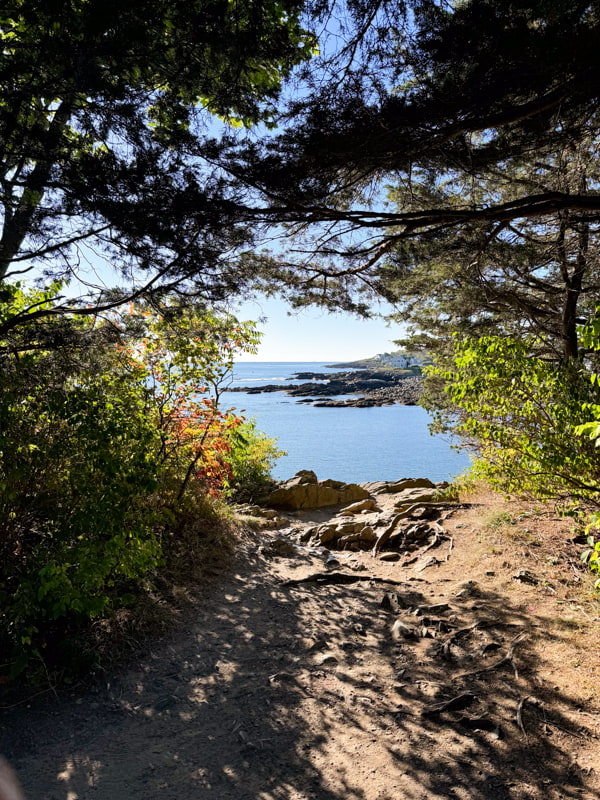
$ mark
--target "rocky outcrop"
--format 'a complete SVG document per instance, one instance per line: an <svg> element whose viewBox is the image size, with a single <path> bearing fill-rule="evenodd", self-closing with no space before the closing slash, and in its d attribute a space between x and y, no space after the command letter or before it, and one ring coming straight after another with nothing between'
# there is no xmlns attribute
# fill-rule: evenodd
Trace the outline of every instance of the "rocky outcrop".
<svg viewBox="0 0 600 800"><path fill-rule="evenodd" d="M387 494L394 494L411 490L421 489L424 490L439 490L448 487L447 482L435 483L426 478L403 478L396 481L381 481L361 483L360 485L372 495Z"/></svg>
<svg viewBox="0 0 600 800"><path fill-rule="evenodd" d="M363 491L363 498L342 508L332 517L323 523L306 528L300 535L300 541L316 547L339 550L372 550L375 554L396 551L410 552L440 534L439 520L449 505L445 500L439 499L439 491L446 487L447 483L434 483L427 479L403 479L396 481L384 481L357 485L328 481L318 482L313 472L301 472L274 492L269 501L284 502L287 509L316 508L325 505L334 505L331 489L337 487L338 497ZM391 496L382 511L375 498L386 494ZM323 493L323 503L319 502L318 494L320 486Z"/></svg>
<svg viewBox="0 0 600 800"><path fill-rule="evenodd" d="M279 484L266 500L266 504L273 508L292 510L313 509L332 506L345 505L369 498L369 491L357 484L347 484L339 481L331 480L318 481L316 474L312 471L304 470L299 472L292 478Z"/></svg>
<svg viewBox="0 0 600 800"><path fill-rule="evenodd" d="M301 536L301 541L310 545L335 550L370 550L374 553L397 552L410 553L431 541L438 539L443 530L438 523L450 505L444 502L432 502L425 505L410 504L402 506L401 510L378 513L363 513L352 518L339 514L326 522L306 529Z"/></svg>
<svg viewBox="0 0 600 800"><path fill-rule="evenodd" d="M304 398L298 402L309 402L318 407L365 407L398 404L413 405L418 402L422 389L422 379L405 373L399 370L363 370L358 371L340 372L332 374L307 372L295 374L294 379L306 381L300 384L272 384L257 386L231 388L230 391L243 392L250 394L277 392L283 391L290 396ZM362 394L357 398L334 399L336 395Z"/></svg>

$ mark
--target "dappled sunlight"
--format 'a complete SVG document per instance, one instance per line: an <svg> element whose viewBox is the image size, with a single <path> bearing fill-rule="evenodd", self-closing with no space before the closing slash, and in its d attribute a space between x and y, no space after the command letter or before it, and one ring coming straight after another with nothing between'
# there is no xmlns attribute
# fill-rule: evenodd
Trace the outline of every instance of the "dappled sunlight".
<svg viewBox="0 0 600 800"><path fill-rule="evenodd" d="M356 574L355 582L338 586L317 557L301 554L297 560L258 561L251 554L224 581L222 591L205 596L171 639L151 649L133 669L84 695L52 701L39 709L6 750L17 768L28 752L41 751L40 772L59 776L47 789L55 800L83 800L92 788L95 800L141 797L148 800L190 796L223 800L425 800L508 800L586 797L584 773L573 765L572 740L587 741L577 698L538 677L544 663L542 641L560 641L567 631L490 589L458 593L454 582L387 566L367 555L362 560L372 565L373 574ZM60 709L62 727L72 727L72 744L67 751L51 738L53 715ZM406 623L408 634L391 633L396 618ZM85 724L91 712L98 718L96 730ZM321 584L309 579L314 573L325 576ZM23 774L26 789L32 774Z"/></svg>

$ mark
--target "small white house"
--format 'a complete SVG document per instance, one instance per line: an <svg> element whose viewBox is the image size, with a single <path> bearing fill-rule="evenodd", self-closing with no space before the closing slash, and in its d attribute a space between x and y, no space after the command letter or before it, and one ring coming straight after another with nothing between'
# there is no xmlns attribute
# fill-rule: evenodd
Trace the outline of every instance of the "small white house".
<svg viewBox="0 0 600 800"><path fill-rule="evenodd" d="M383 353L375 356L373 360L387 367L401 368L405 369L415 365L420 365L421 361L418 357L397 353Z"/></svg>

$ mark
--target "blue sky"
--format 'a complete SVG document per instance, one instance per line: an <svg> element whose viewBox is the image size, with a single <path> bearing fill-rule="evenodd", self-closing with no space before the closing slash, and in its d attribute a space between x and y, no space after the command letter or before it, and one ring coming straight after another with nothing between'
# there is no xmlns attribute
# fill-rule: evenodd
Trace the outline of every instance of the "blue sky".
<svg viewBox="0 0 600 800"><path fill-rule="evenodd" d="M231 311L242 321L251 320L257 322L257 329L263 334L257 354L243 354L239 361L345 361L365 358L381 353L398 349L393 340L404 336L404 327L398 324L389 325L382 319L364 320L347 313L336 314L314 307L295 311L283 300L272 297L259 299L238 304L233 299ZM82 264L79 271L82 277L99 286L110 286L115 280L108 265L94 254L88 253L87 265ZM81 291L81 287L75 279L66 293L76 295ZM382 303L379 309L380 313L391 313L391 307Z"/></svg>
<svg viewBox="0 0 600 800"><path fill-rule="evenodd" d="M403 327L397 324L389 326L382 319L362 320L344 313L333 314L317 308L305 309L299 312L292 311L284 301L272 298L266 298L262 300L242 304L235 312L239 319L258 321L260 317L267 317L266 322L256 325L264 334L257 354L240 356L239 361L344 361L364 358L398 348L392 341L403 336Z"/></svg>

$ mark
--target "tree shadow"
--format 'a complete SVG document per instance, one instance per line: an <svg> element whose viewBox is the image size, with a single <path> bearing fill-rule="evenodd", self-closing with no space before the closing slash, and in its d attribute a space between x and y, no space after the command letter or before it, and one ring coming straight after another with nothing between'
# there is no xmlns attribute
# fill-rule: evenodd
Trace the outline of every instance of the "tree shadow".
<svg viewBox="0 0 600 800"><path fill-rule="evenodd" d="M303 583L288 587L278 580L277 569L257 570L255 563L236 563L218 598L213 592L172 638L150 650L137 667L107 680L106 685L8 712L1 724L4 753L12 760L31 799L68 800L123 798L218 798L222 800L366 800L404 798L468 798L475 800L585 797L586 777L573 763L572 743L589 735L579 721L576 700L539 682L535 638L549 633L533 627L528 615L507 607L505 597L491 593L448 599L439 583L414 578L397 587L361 579L350 585ZM394 639L389 631L398 616L415 633ZM385 592L394 589L402 609L393 612L381 606ZM464 694L463 707L438 708ZM299 571L314 571L318 563L307 559ZM494 667L513 647L514 657Z"/></svg>

